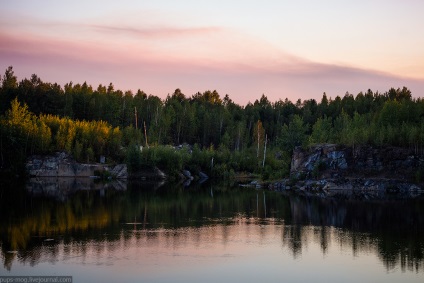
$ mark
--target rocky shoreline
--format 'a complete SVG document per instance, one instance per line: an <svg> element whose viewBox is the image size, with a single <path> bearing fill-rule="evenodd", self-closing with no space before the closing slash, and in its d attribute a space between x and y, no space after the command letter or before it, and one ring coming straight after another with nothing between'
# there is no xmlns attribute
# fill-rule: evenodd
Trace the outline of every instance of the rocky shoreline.
<svg viewBox="0 0 424 283"><path fill-rule="evenodd" d="M378 148L367 146L353 148L330 144L319 144L305 150L299 147L294 150L291 165L291 178L265 185L268 189L281 192L295 192L301 194L329 198L370 199L386 199L391 197L402 198L418 197L424 194L423 185L413 181L415 173L424 166L424 160L423 156L410 149L392 147Z"/></svg>
<svg viewBox="0 0 424 283"><path fill-rule="evenodd" d="M338 178L336 179L304 180L293 182L293 180L285 179L281 181L268 184L264 187L270 190L285 193L295 193L303 195L314 196L325 198L352 199L362 199L366 200L396 198L413 198L421 196L424 196L424 191L420 185L400 180L369 178L365 179L359 178Z"/></svg>
<svg viewBox="0 0 424 283"><path fill-rule="evenodd" d="M90 164L78 163L68 154L64 152L57 152L53 155L47 155L43 156L37 155L31 156L27 159L26 166L26 171L30 177L92 177L100 175L103 172L108 172L114 179L124 179L128 178L127 166L124 164L111 165L103 164Z"/></svg>
<svg viewBox="0 0 424 283"><path fill-rule="evenodd" d="M43 156L37 155L31 156L27 159L26 166L26 170L29 177L46 178L58 178L62 177L83 178L102 178L106 176L110 179L124 179L147 180L166 180L168 177L163 171L156 167L150 168L146 168L137 172L129 173L126 164L118 164L112 165L100 163L90 164L79 163L73 159L70 155L65 152L56 152L55 154ZM205 173L201 172L197 175L192 175L190 171L184 169L179 175L180 179L187 186L194 180L199 180L199 182L203 182L209 178Z"/></svg>
<svg viewBox="0 0 424 283"><path fill-rule="evenodd" d="M409 149L389 147L385 148L374 148L370 146L356 147L354 148L331 144L319 144L306 149L299 148L294 149L291 165L290 178L268 183L263 183L255 181L238 185L245 187L263 188L284 193L292 193L329 198L378 199L384 199L392 197L403 198L417 197L424 195L424 183L414 182L414 174L424 168L424 156ZM74 177L72 178L107 176L112 179L163 180L167 178L166 174L157 168L148 169L130 175L125 164L112 165L102 164L84 164L76 162L71 156L63 152L58 152L49 156L31 156L27 161L26 166L28 174L32 177ZM208 179L207 175L201 172L195 176L185 169L180 174L180 180L186 188L193 180L197 180L201 183Z"/></svg>

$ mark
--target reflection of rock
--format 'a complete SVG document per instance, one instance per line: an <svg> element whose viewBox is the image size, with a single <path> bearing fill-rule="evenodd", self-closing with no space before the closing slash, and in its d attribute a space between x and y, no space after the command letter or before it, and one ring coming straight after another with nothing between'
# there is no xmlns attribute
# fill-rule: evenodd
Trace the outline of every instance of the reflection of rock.
<svg viewBox="0 0 424 283"><path fill-rule="evenodd" d="M159 180L149 180L135 179L131 179L128 183L128 189L133 189L135 188L140 191L154 191L159 190L163 188L166 190L167 186L164 187L165 183L166 185L166 181L161 179Z"/></svg>
<svg viewBox="0 0 424 283"><path fill-rule="evenodd" d="M193 180L193 177L190 171L186 170L183 170L182 172L185 178L187 178L189 180Z"/></svg>
<svg viewBox="0 0 424 283"><path fill-rule="evenodd" d="M136 172L131 173L129 177L130 179L135 180L165 180L167 177L167 175L157 167L152 167L150 168L145 168Z"/></svg>
<svg viewBox="0 0 424 283"><path fill-rule="evenodd" d="M293 180L287 179L282 180L282 181L269 184L268 188L275 191L285 192L293 189L302 195L317 196L324 198L349 199L361 199L365 200L388 199L393 197L405 199L408 198L415 198L424 194L424 190L417 185L404 181L387 179L383 179L342 178L327 178L329 179L313 180L301 180L293 182Z"/></svg>
<svg viewBox="0 0 424 283"><path fill-rule="evenodd" d="M32 156L27 159L26 168L30 176L41 177L87 177L94 176L96 171L102 172L103 171L109 171L112 176L116 178L128 178L127 167L125 164L119 164L115 166L109 166L102 164L84 164L76 162L71 156L64 152L58 152L53 155L45 156Z"/></svg>
<svg viewBox="0 0 424 283"><path fill-rule="evenodd" d="M188 179L184 181L183 186L185 187L189 187L191 183L191 179Z"/></svg>
<svg viewBox="0 0 424 283"><path fill-rule="evenodd" d="M120 191L124 191L127 189L127 185L126 181L121 179L115 180L105 183L100 182L96 182L91 178L61 178L43 177L38 178L32 178L27 182L26 187L27 191L34 195L37 195L51 197L63 201L67 199L69 195L81 190L99 191L101 194L106 189L110 189Z"/></svg>
<svg viewBox="0 0 424 283"><path fill-rule="evenodd" d="M199 177L201 180L205 180L209 178L208 175L203 172L199 172Z"/></svg>
<svg viewBox="0 0 424 283"><path fill-rule="evenodd" d="M199 179L200 177L199 182L199 184L201 184L205 183L208 179L209 178L208 175L204 174L206 173L200 172L199 173Z"/></svg>

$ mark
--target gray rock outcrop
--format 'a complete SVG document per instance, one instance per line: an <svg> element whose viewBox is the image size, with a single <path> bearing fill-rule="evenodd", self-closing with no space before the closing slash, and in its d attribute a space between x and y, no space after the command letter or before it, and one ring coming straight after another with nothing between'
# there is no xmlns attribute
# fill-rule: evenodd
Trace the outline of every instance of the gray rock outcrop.
<svg viewBox="0 0 424 283"><path fill-rule="evenodd" d="M128 174L127 165L125 164L118 164L109 170L110 174L116 178L121 179L126 179L128 178Z"/></svg>
<svg viewBox="0 0 424 283"><path fill-rule="evenodd" d="M270 184L269 189L283 192L290 191L296 191L304 194L325 197L332 197L362 199L383 199L395 195L399 197L415 197L423 194L422 184L414 184L414 178L418 169L424 166L423 157L417 154L412 150L407 148L386 147L382 148L374 148L370 146L347 147L331 144L319 144L305 150L299 147L294 150L291 165L291 178Z"/></svg>
<svg viewBox="0 0 424 283"><path fill-rule="evenodd" d="M124 164L119 164L115 166L110 166L102 164L85 164L76 162L70 155L64 152L58 152L53 155L41 156L32 156L27 159L26 165L26 169L29 175L33 177L88 177L95 176L97 171L98 172L108 171L115 178L128 178L127 166Z"/></svg>
<svg viewBox="0 0 424 283"><path fill-rule="evenodd" d="M348 177L351 176L360 177L375 176L383 178L400 179L405 179L412 178L418 167L424 165L424 160L411 149L399 148L394 147L376 148L369 146L346 147L332 144L318 144L306 150L299 147L294 150L291 165L291 176L295 177L312 178Z"/></svg>

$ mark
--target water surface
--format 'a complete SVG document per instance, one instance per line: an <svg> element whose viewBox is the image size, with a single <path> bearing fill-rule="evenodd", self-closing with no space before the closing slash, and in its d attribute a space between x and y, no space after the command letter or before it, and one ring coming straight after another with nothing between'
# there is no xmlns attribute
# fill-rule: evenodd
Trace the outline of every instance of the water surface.
<svg viewBox="0 0 424 283"><path fill-rule="evenodd" d="M46 181L21 186L2 182L0 217L2 275L72 275L75 282L279 282L424 282L424 202L422 198L397 200L391 199L372 201L338 200L279 194L274 192L212 184L189 187L141 183L97 184L68 179Z"/></svg>

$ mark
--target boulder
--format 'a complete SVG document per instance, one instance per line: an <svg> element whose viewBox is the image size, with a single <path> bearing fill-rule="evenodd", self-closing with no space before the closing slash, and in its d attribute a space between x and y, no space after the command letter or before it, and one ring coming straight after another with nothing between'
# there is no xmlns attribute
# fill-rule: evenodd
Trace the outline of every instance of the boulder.
<svg viewBox="0 0 424 283"><path fill-rule="evenodd" d="M128 174L127 165L125 164L118 164L110 169L109 171L112 176L118 179L126 179L128 178Z"/></svg>

